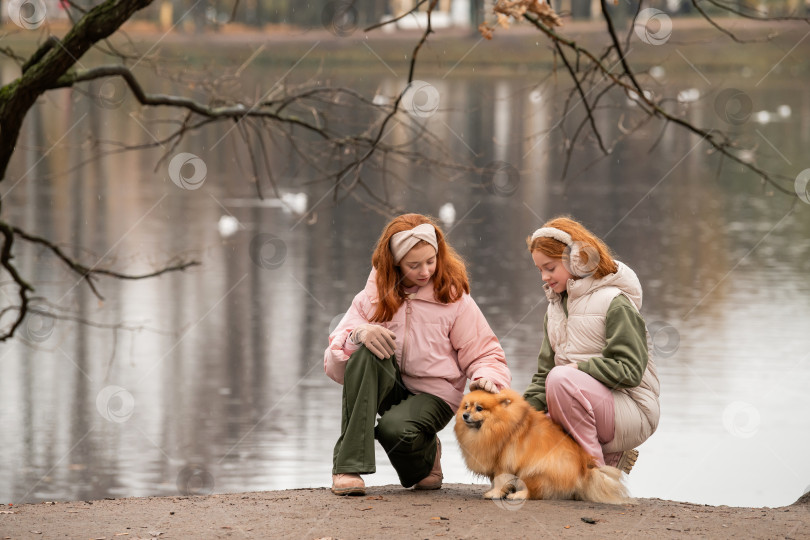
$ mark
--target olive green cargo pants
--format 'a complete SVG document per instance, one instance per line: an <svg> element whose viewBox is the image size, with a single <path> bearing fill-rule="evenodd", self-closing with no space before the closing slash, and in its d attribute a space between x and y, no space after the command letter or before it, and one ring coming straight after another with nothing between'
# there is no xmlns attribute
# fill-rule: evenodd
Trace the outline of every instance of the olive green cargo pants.
<svg viewBox="0 0 810 540"><path fill-rule="evenodd" d="M426 477L432 468L437 452L436 433L448 424L454 413L445 401L431 394L413 394L404 385L394 355L381 361L363 345L348 359L343 386L341 433L334 449L333 460L333 474L344 473L368 474L376 472L374 438L378 440L386 452L404 487L410 487Z"/></svg>

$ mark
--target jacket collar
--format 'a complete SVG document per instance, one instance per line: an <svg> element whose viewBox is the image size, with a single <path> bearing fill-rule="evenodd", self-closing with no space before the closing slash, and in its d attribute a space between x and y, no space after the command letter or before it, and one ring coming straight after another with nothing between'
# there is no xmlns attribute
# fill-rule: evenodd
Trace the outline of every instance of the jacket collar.
<svg viewBox="0 0 810 540"><path fill-rule="evenodd" d="M372 267L365 286L364 291L372 304L378 303L379 299L378 298L376 282L376 269ZM433 286L433 278L424 286L420 287L412 298L413 299L426 301L434 303L441 303L435 298Z"/></svg>
<svg viewBox="0 0 810 540"><path fill-rule="evenodd" d="M591 276L577 280L569 279L566 286L570 302L604 287L616 287L631 300L637 309L641 310L642 298L642 288L637 276L633 270L623 263L616 261L618 268L615 273L596 279ZM548 284L544 284L543 289L550 303L560 303L561 295L551 290Z"/></svg>

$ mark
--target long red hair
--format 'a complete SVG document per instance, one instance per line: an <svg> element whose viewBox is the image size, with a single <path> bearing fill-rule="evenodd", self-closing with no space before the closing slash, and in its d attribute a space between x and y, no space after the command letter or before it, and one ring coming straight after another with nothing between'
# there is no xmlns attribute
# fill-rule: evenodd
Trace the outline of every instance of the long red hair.
<svg viewBox="0 0 810 540"><path fill-rule="evenodd" d="M393 219L385 227L377 243L372 256L372 264L376 271L376 281L378 300L375 312L371 318L371 322L385 322L390 321L403 302L405 294L401 269L395 262L389 246L390 240L394 234L412 229L419 225L429 223L435 227L438 247L436 258L436 268L433 278L434 297L439 301L446 304L454 302L470 291L469 282L464 261L446 241L443 231L432 218L419 214L404 214ZM421 241L417 246L426 242Z"/></svg>
<svg viewBox="0 0 810 540"><path fill-rule="evenodd" d="M581 261L585 266L590 267L594 261L589 260L589 253L595 252L594 257L599 259L593 271L593 277L597 279L616 272L618 267L608 246L594 234L583 225L577 221L568 217L556 217L545 223L542 227L552 227L563 231L569 234L574 242L578 242L591 249L582 249L580 253ZM529 252L539 251L552 258L566 260L568 254L564 243L550 237L538 237L533 242L530 235L526 240Z"/></svg>

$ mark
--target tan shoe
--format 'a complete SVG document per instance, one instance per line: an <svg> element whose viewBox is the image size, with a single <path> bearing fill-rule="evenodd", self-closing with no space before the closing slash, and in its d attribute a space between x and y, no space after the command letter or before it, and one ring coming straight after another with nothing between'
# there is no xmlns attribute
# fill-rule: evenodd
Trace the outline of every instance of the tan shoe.
<svg viewBox="0 0 810 540"><path fill-rule="evenodd" d="M629 474L637 460L639 453L637 449L633 449L622 452L616 467L625 473Z"/></svg>
<svg viewBox="0 0 810 540"><path fill-rule="evenodd" d="M365 495L365 485L363 480L359 474L351 473L343 473L341 474L333 474L331 491L337 495Z"/></svg>
<svg viewBox="0 0 810 540"><path fill-rule="evenodd" d="M436 490L442 487L443 474L442 473L440 460L441 458L441 443L437 436L437 451L433 467L427 477L426 477L413 486L413 490Z"/></svg>

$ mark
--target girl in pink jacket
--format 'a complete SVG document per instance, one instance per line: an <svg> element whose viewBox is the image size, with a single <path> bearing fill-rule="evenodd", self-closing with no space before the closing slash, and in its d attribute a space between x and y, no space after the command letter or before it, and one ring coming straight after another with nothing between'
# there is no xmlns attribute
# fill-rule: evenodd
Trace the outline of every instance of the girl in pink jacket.
<svg viewBox="0 0 810 540"><path fill-rule="evenodd" d="M329 338L324 360L325 374L343 386L341 434L334 448L332 490L337 495L361 495L365 493L365 485L360 475L375 472L374 438L378 440L388 455L403 486L418 489L440 489L443 478L440 463L441 449L436 433L447 425L458 407L468 379L472 380L469 389L482 389L494 393L509 386L511 379L502 348L477 305L469 295L469 285L464 262L447 243L441 230L431 218L417 214L405 214L390 221L379 238L372 257L372 270L364 290L356 295L350 308Z"/></svg>

